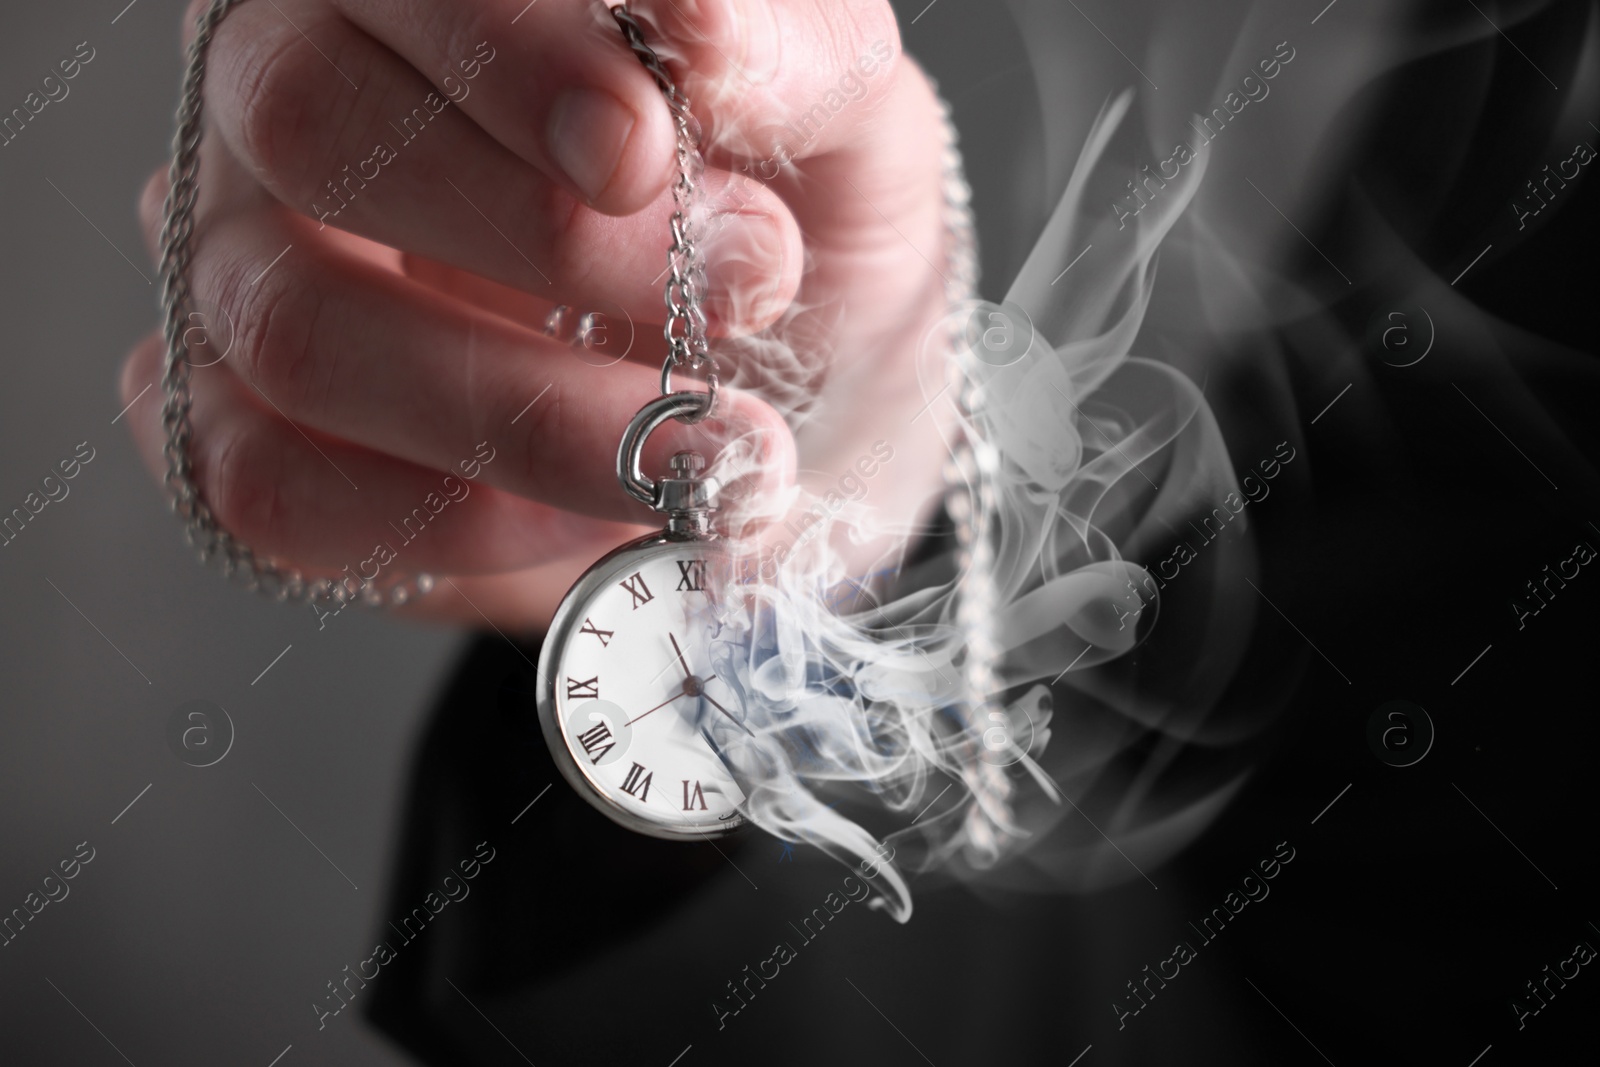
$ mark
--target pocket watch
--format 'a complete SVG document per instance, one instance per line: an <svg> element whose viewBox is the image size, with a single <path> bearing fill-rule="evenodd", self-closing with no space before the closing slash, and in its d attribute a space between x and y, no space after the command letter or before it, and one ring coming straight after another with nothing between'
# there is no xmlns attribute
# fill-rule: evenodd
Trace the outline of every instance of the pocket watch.
<svg viewBox="0 0 1600 1067"><path fill-rule="evenodd" d="M589 802L623 826L653 836L675 839L722 835L745 824L739 806L746 797L720 756L718 739L752 734L744 719L744 704L731 679L711 661L712 640L718 632L715 597L728 577L729 559L709 522L720 486L714 478L700 476L705 462L699 452L682 451L671 458L672 476L652 481L640 469L640 450L650 431L673 417L690 416L707 408L706 392L666 395L645 405L626 430L618 455L619 477L628 492L667 516L664 529L617 548L593 565L570 590L556 612L540 653L537 710L542 731L563 776Z"/></svg>
<svg viewBox="0 0 1600 1067"><path fill-rule="evenodd" d="M590 804L629 829L664 838L695 838L725 834L746 823L739 807L746 797L719 753L719 741L752 734L744 719L744 704L725 664L720 674L710 655L717 629L715 597L729 578L729 559L711 525L719 483L701 475L706 459L692 450L671 457L671 476L654 481L641 470L642 449L649 434L670 420L697 423L715 410L718 387L717 367L706 340L703 301L705 274L691 213L700 167L699 128L684 94L676 87L631 14L621 6L612 12L630 47L657 81L675 122L677 169L665 291L667 356L661 374L661 395L645 404L626 427L617 453L617 474L624 491L667 517L664 529L613 550L584 573L558 607L540 653L537 710L542 731L563 776ZM674 369L699 374L705 390L673 391Z"/></svg>

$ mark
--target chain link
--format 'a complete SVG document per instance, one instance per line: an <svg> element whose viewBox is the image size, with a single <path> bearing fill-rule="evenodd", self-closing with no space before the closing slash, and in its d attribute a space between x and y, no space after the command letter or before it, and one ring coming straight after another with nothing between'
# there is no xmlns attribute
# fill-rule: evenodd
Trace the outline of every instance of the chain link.
<svg viewBox="0 0 1600 1067"><path fill-rule="evenodd" d="M952 519L957 544L956 567L963 580L955 618L968 646L962 668L972 726L982 735L993 721L1004 717L993 704L1000 687L995 665L998 655L992 629L997 605L993 573L994 553L990 524L996 512L994 480L998 467L998 450L980 434L976 420L985 400L977 378L968 374L957 401L965 417L945 470L945 506ZM965 177L963 159L949 103L938 97L945 141L942 157L942 176L946 249L945 288L951 370L957 368L953 356L965 345L966 317L955 312L970 305L980 276L970 186Z"/></svg>
<svg viewBox="0 0 1600 1067"><path fill-rule="evenodd" d="M661 373L661 394L672 395L674 370L686 370L700 375L706 386L707 400L698 413L680 418L682 422L699 422L715 410L719 387L719 370L707 344L705 307L706 275L694 214L705 164L699 148L701 129L686 94L678 87L658 54L645 42L643 26L624 5L611 9L628 45L654 79L667 102L676 132L676 156L678 175L672 188L675 209L670 222L672 240L668 250L668 278L663 292L667 315L663 333L669 348Z"/></svg>
<svg viewBox="0 0 1600 1067"><path fill-rule="evenodd" d="M184 523L186 538L204 564L219 557L224 574L281 603L336 604L339 610L354 601L369 606L396 606L428 593L434 583L430 575L418 574L383 585L350 577L309 579L303 572L260 557L219 524L195 481L191 453L193 442L191 372L184 337L193 308L187 273L193 257L194 210L199 194L200 146L203 128L203 91L208 51L219 22L240 0L215 0L197 19L196 33L188 49L161 233L161 295L166 352L162 376L165 473L174 511Z"/></svg>

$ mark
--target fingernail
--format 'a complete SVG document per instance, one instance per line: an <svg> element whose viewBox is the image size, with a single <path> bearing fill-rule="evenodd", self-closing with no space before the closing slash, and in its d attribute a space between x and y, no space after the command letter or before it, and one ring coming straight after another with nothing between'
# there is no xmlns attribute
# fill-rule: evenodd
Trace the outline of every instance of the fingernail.
<svg viewBox="0 0 1600 1067"><path fill-rule="evenodd" d="M781 40L775 15L770 0L733 0L742 45L740 67L745 77L754 84L767 84L774 78L780 62Z"/></svg>
<svg viewBox="0 0 1600 1067"><path fill-rule="evenodd" d="M583 88L565 90L555 101L549 118L547 134L549 152L556 163L591 204L603 193L616 171L636 120L633 111L605 91Z"/></svg>
<svg viewBox="0 0 1600 1067"><path fill-rule="evenodd" d="M747 328L765 324L781 313L778 290L783 278L784 254L782 234L773 218L765 214L735 212L716 216L712 220L712 232L705 247L709 309L722 324Z"/></svg>

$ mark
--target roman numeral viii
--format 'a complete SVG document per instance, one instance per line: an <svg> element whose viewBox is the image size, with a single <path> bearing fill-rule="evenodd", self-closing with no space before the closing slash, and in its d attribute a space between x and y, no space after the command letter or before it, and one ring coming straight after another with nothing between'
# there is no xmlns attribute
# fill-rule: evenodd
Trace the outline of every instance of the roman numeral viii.
<svg viewBox="0 0 1600 1067"><path fill-rule="evenodd" d="M591 756L592 765L596 764L616 745L607 723L601 722L590 729L578 735L577 739L586 754Z"/></svg>
<svg viewBox="0 0 1600 1067"><path fill-rule="evenodd" d="M568 700L583 699L598 699L598 676L587 680L576 680L569 676L566 680L566 695Z"/></svg>
<svg viewBox="0 0 1600 1067"><path fill-rule="evenodd" d="M653 595L648 588L640 572L635 572L632 576L619 583L633 597L632 608L636 610L653 599Z"/></svg>

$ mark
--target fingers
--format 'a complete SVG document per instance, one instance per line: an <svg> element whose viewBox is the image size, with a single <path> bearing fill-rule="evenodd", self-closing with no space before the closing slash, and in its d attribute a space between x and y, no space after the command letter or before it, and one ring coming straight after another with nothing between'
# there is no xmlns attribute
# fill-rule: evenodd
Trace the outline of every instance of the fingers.
<svg viewBox="0 0 1600 1067"><path fill-rule="evenodd" d="M521 0L473 0L467 3L397 4L383 0L334 0L334 5L352 21L432 79L463 73L459 63L482 48L495 57L461 107L499 143L563 185L574 197L604 212L623 215L640 209L668 186L675 133L656 86L625 45L605 6L595 0L548 0L530 5Z"/></svg>
<svg viewBox="0 0 1600 1067"><path fill-rule="evenodd" d="M937 281L942 252L942 158L944 139L936 96L918 67L903 56L893 11L885 0L637 0L638 11L652 22L674 56L698 115L711 126L709 159L738 173L740 193L768 182L783 195L806 237L813 267L802 303L812 307L868 298L885 310L884 321L903 321L908 304L919 300L929 280ZM928 271L904 269L908 252Z"/></svg>
<svg viewBox="0 0 1600 1067"><path fill-rule="evenodd" d="M621 493L616 480L616 451L622 430L643 403L660 393L657 372L627 361L599 368L573 356L571 349L500 318L465 307L359 255L335 247L314 225L272 201L244 202L209 220L195 251L189 279L198 302L220 309L236 327L232 347L220 369L235 372L275 415L324 434L434 470L447 471L486 440L504 457L483 471L483 482L550 505L616 521L649 521L649 513ZM760 454L768 490L784 485L793 469L793 442L782 418L765 403L726 389L716 417L694 427L673 423L652 436L645 454L648 470L663 470L670 452L691 448L711 456L730 438L747 435ZM159 226L146 196L147 229Z"/></svg>
<svg viewBox="0 0 1600 1067"><path fill-rule="evenodd" d="M238 378L217 365L192 370L194 443L191 457L201 490L223 527L262 553L333 572L348 564L366 579L392 562L397 572L489 573L593 553L593 545L614 543L638 532L636 528L578 516L492 488L482 476L506 458L491 445L469 448L446 472L419 467L320 435L305 435L275 413ZM156 475L164 474L165 431L161 422L161 400L157 394L129 409L128 419L143 459ZM160 377L165 345L158 334L137 345L123 367L121 389L126 405Z"/></svg>
<svg viewBox="0 0 1600 1067"><path fill-rule="evenodd" d="M638 0L631 8L658 32L658 50L667 54L704 123L709 120L708 142L721 152L743 160L784 162L817 156L851 144L874 123L897 78L901 43L894 14L886 0Z"/></svg>
<svg viewBox="0 0 1600 1067"><path fill-rule="evenodd" d="M214 76L210 84L214 124L253 177L286 204L320 222L535 294L550 303L621 311L640 322L661 321L660 281L673 199L661 181L637 214L617 219L579 203L563 180L522 157L474 121L467 111L485 96L505 96L507 88L490 77L500 68L509 74L517 56L480 40L429 77L331 7L312 0L279 0L275 4L241 5L225 20L213 46ZM802 257L798 226L772 192L756 187L713 224L717 239L709 248L710 310L717 333L747 333L767 326L787 307L799 285ZM714 203L731 176L712 168L703 180ZM557 49L556 39L537 38L531 49ZM543 7L573 9L571 0L545 0ZM665 119L658 92L648 111ZM507 76L501 82L520 86L522 78Z"/></svg>

